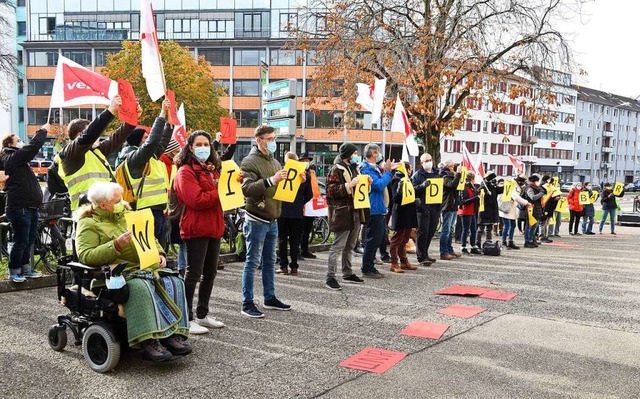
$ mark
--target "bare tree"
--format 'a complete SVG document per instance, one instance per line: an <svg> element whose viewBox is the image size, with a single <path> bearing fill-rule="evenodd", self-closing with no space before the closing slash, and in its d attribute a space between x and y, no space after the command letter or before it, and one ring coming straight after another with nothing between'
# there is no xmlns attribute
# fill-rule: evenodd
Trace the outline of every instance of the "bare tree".
<svg viewBox="0 0 640 399"><path fill-rule="evenodd" d="M348 110L355 109L355 83L387 78L388 106L399 92L410 116L412 126L434 157L439 155L440 133L450 135L461 126L468 113L468 105L490 101L496 113L505 107L507 98L522 102L527 108L527 117L533 121L544 120L550 113L536 111L557 102L552 92L538 89L532 96L531 79L540 87L551 87L553 70L569 70L572 66L572 52L565 37L553 27L554 22L568 14L580 11L582 0L452 0L313 0L301 13L299 26L293 30L297 38L294 46L315 52L321 66L312 76L313 84L309 92L312 108L319 103L346 104ZM345 80L340 102L333 100L331 87L337 79ZM509 90L500 90L506 79L522 82L509 86Z"/></svg>
<svg viewBox="0 0 640 399"><path fill-rule="evenodd" d="M0 87L0 107L7 108L10 104L10 100L16 88L17 70L16 45L16 34L15 1L5 1L0 3Z"/></svg>

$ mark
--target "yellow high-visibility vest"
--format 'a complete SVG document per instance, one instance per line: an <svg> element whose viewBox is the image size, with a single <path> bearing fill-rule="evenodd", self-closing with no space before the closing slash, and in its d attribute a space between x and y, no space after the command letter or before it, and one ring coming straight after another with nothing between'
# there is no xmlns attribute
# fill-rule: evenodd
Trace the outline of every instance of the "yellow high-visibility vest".
<svg viewBox="0 0 640 399"><path fill-rule="evenodd" d="M166 167L164 163L152 157L149 161L149 173L145 178L143 186L136 203L136 211L157 205L167 205L168 201L168 187L169 179ZM125 160L124 168L131 186L133 193L137 195L143 177L135 179L131 176L128 166L128 164Z"/></svg>
<svg viewBox="0 0 640 399"><path fill-rule="evenodd" d="M71 210L77 209L81 195L85 194L94 182L99 181L104 181L108 182L113 181L113 171L106 158L97 148L86 152L84 158L84 164L78 171L68 176L65 174L60 157L56 154L56 160L59 165L58 172L68 189L71 202Z"/></svg>

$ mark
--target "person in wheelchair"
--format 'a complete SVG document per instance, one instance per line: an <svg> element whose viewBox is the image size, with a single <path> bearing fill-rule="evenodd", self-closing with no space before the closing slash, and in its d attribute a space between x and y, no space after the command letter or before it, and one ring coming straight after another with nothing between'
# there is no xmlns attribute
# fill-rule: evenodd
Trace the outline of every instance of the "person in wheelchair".
<svg viewBox="0 0 640 399"><path fill-rule="evenodd" d="M192 349L187 342L189 328L184 283L173 271L165 269L166 261L164 250L155 240L160 256L157 264L145 269L139 269L139 258L133 243L131 233L127 231L127 227L124 215L128 210L128 205L122 200L123 188L115 182L96 182L89 188L87 196L90 202L76 211L78 226L76 241L76 247L79 260L83 263L91 266L114 265L124 262L129 263L122 273L126 280L129 291L129 297L123 307L129 346L133 348L143 348L143 358L154 361L163 361L172 359L174 355L178 356L190 353Z"/></svg>

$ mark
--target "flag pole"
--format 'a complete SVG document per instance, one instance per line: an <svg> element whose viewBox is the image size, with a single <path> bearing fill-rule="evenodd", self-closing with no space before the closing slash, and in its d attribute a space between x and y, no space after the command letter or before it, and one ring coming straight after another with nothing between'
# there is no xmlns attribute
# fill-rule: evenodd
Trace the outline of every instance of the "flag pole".
<svg viewBox="0 0 640 399"><path fill-rule="evenodd" d="M49 123L52 109L51 104L48 111L48 115L46 123Z"/></svg>
<svg viewBox="0 0 640 399"><path fill-rule="evenodd" d="M386 130L384 120L384 116L381 116L380 120L382 127L382 154L384 159L386 159Z"/></svg>

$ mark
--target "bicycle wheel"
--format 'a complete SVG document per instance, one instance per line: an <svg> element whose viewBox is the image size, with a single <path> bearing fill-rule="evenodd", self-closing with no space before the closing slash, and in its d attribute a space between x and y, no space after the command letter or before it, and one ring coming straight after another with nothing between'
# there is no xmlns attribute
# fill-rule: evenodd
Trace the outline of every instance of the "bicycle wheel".
<svg viewBox="0 0 640 399"><path fill-rule="evenodd" d="M10 245L13 245L13 233L11 227L9 223L2 223L0 226L0 259L3 257L9 260L10 249Z"/></svg>
<svg viewBox="0 0 640 399"><path fill-rule="evenodd" d="M39 229L39 233L33 246L31 253L32 261L32 266L35 269L42 265L46 271L50 273L55 273L58 265L58 260L62 255L66 254L66 245L56 225L49 225L44 222ZM61 248L65 248L63 253Z"/></svg>
<svg viewBox="0 0 640 399"><path fill-rule="evenodd" d="M319 217L314 220L313 227L312 237L312 241L317 238L320 244L325 244L329 238L330 233L328 221L326 217Z"/></svg>
<svg viewBox="0 0 640 399"><path fill-rule="evenodd" d="M225 228L222 239L228 244L229 252L227 253L235 253L236 249L235 240L237 233L233 220L230 214L225 214L224 219L225 224Z"/></svg>

